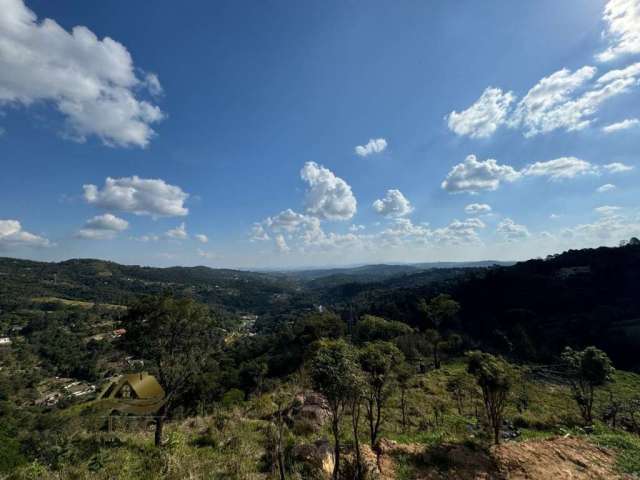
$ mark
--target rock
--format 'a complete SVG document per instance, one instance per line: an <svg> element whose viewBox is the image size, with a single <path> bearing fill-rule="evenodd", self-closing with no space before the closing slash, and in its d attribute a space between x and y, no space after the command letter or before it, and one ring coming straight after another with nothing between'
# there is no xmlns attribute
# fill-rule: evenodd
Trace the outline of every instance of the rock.
<svg viewBox="0 0 640 480"><path fill-rule="evenodd" d="M292 454L294 459L298 462L304 463L316 470L320 471L329 478L331 477L335 463L333 451L331 445L327 439L322 439L312 443L308 443L297 445L293 448Z"/></svg>
<svg viewBox="0 0 640 480"><path fill-rule="evenodd" d="M323 396L317 393L308 391L310 392L302 392L297 395L289 412L289 416L296 430L311 430L317 432L324 426L330 416L330 412L326 401Z"/></svg>

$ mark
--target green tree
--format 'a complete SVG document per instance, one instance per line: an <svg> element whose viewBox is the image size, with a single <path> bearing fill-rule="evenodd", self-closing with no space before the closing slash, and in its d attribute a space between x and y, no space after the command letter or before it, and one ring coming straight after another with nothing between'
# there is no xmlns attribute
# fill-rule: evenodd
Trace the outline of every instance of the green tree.
<svg viewBox="0 0 640 480"><path fill-rule="evenodd" d="M397 380L400 393L400 398L401 420L403 432L406 432L407 426L407 394L411 386L415 374L415 370L408 362L402 362L397 368Z"/></svg>
<svg viewBox="0 0 640 480"><path fill-rule="evenodd" d="M566 374L571 384L572 392L581 414L585 422L590 425L593 421L593 410L594 396L596 388L605 385L611 381L614 370L612 363L606 353L593 346L590 346L581 351L577 351L567 346L561 356Z"/></svg>
<svg viewBox="0 0 640 480"><path fill-rule="evenodd" d="M375 447L381 426L383 409L391 393L391 389L395 376L395 368L403 362L404 358L399 349L393 343L380 341L369 343L364 346L359 354L359 361L363 372L366 385L365 396L365 411L369 426L371 446Z"/></svg>
<svg viewBox="0 0 640 480"><path fill-rule="evenodd" d="M433 358L434 366L438 370L441 366L441 350L445 344L446 340L440 331L441 326L451 322L457 315L460 309L460 305L447 294L440 294L432 299L428 302L423 299L419 302L418 308L424 314L428 324L432 327L425 330L424 335L431 348Z"/></svg>
<svg viewBox="0 0 640 480"><path fill-rule="evenodd" d="M468 365L467 371L474 376L482 392L484 405L486 414L493 431L495 445L500 443L500 430L503 419L503 414L509 392L512 384L510 367L505 361L500 358L487 353L476 351L467 353Z"/></svg>
<svg viewBox="0 0 640 480"><path fill-rule="evenodd" d="M165 402L156 418L155 444L159 447L162 443L162 432L165 418L178 403L181 395L189 389L200 371L212 366L214 355L219 344L220 337L211 318L207 307L190 299L178 299L168 296L147 298L134 305L123 319L122 325L127 330L123 340L123 347L134 356L145 360L145 364L156 377L166 392Z"/></svg>
<svg viewBox="0 0 640 480"><path fill-rule="evenodd" d="M447 391L452 395L455 401L457 409L459 415L464 415L464 411L465 401L475 388L472 383L472 378L465 372L461 372L454 375L448 379L446 386Z"/></svg>
<svg viewBox="0 0 640 480"><path fill-rule="evenodd" d="M363 343L380 340L388 341L398 337L412 333L413 329L405 323L387 320L381 317L370 315L364 315L358 322L354 330L353 336L355 343Z"/></svg>
<svg viewBox="0 0 640 480"><path fill-rule="evenodd" d="M333 479L338 480L340 465L340 445L341 423L345 410L353 396L359 373L354 348L342 339L336 340L321 340L310 365L310 376L314 389L325 396L329 407L331 419L331 427L334 440L334 464Z"/></svg>
<svg viewBox="0 0 640 480"><path fill-rule="evenodd" d="M444 323L449 322L455 318L460 309L460 305L449 294L440 294L428 301L428 302L424 299L420 300L418 308L425 316L432 326L437 329Z"/></svg>

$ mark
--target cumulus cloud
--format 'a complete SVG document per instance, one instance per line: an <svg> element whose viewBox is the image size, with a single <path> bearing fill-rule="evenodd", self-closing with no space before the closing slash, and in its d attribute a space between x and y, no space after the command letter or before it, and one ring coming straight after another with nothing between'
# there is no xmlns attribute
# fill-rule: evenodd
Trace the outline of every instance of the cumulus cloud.
<svg viewBox="0 0 640 480"><path fill-rule="evenodd" d="M597 168L589 162L573 157L562 157L557 159L540 162L536 162L527 166L521 173L526 176L540 176L547 177L552 180L570 179L580 175L591 174L598 174Z"/></svg>
<svg viewBox="0 0 640 480"><path fill-rule="evenodd" d="M8 220L0 220L0 249L8 249L14 247L20 247L24 246L29 247L47 247L51 245L51 242L47 239L41 236L36 235L27 231L23 230L21 223L17 220L6 219Z"/></svg>
<svg viewBox="0 0 640 480"><path fill-rule="evenodd" d="M616 189L616 186L612 184L608 183L609 184L605 184L597 188L596 191L599 193L604 193Z"/></svg>
<svg viewBox="0 0 640 480"><path fill-rule="evenodd" d="M380 153L384 151L387 147L387 141L383 138L378 138L376 139L370 139L366 145L362 146L360 145L355 147L355 153L361 157L365 157L375 153Z"/></svg>
<svg viewBox="0 0 640 480"><path fill-rule="evenodd" d="M520 178L520 173L510 166L498 164L496 160L490 159L483 161L478 161L475 155L468 155L464 162L456 165L448 174L446 178L441 185L443 189L451 193L457 193L462 192L475 193L485 190L491 191L495 190L499 187L501 182L512 182Z"/></svg>
<svg viewBox="0 0 640 480"><path fill-rule="evenodd" d="M450 130L461 136L468 136L472 138L485 138L491 136L497 129L502 124L506 123L510 107L515 98L512 92L504 92L498 88L488 87L476 102L467 109L461 112L452 111L447 117L448 126Z"/></svg>
<svg viewBox="0 0 640 480"><path fill-rule="evenodd" d="M640 119L634 118L630 119L626 119L619 122L613 123L602 127L602 131L605 133L612 133L620 131L629 129L633 127L637 127L640 123Z"/></svg>
<svg viewBox="0 0 640 480"><path fill-rule="evenodd" d="M454 220L446 227L433 230L430 234L430 238L434 241L440 244L455 245L460 245L480 243L480 238L478 234L478 229L485 228L486 225L478 218L470 218L463 221Z"/></svg>
<svg viewBox="0 0 640 480"><path fill-rule="evenodd" d="M513 128L523 128L525 137L531 137L541 133L547 133L563 127L566 131L579 130L588 126L591 120L587 117L593 114L601 103L608 98L624 91L629 85L627 80L616 81L580 95L575 96L595 75L597 71L596 67L586 66L573 72L565 68L558 71L549 76L542 79L533 87L519 103L509 121L509 125Z"/></svg>
<svg viewBox="0 0 640 480"><path fill-rule="evenodd" d="M96 135L107 145L146 147L154 135L151 125L163 119L164 115L159 107L139 97L145 90L155 95L162 90L157 76L148 73L142 81L136 76L137 69L126 47L109 37L100 40L88 27L77 26L68 32L51 18L39 22L37 16L20 0L0 0L0 105L30 105L36 102L48 102L55 106L67 120L67 136L83 142L87 136Z"/></svg>
<svg viewBox="0 0 640 480"><path fill-rule="evenodd" d="M597 84L605 84L610 83L617 80L624 80L633 79L640 75L640 62L638 62L621 69L613 69L604 74L597 79Z"/></svg>
<svg viewBox="0 0 640 480"><path fill-rule="evenodd" d="M275 243L277 248L279 252L284 253L291 251L283 235L279 234L275 236Z"/></svg>
<svg viewBox="0 0 640 480"><path fill-rule="evenodd" d="M562 233L563 238L569 241L574 248L577 246L616 245L623 239L627 239L633 236L637 236L640 229L640 224L637 218L620 214L618 209L603 209L600 206L600 211L596 210L598 216L596 220L590 223L582 224L564 229Z"/></svg>
<svg viewBox="0 0 640 480"><path fill-rule="evenodd" d="M372 206L375 211L379 214L390 217L401 217L409 214L414 210L408 199L397 189L391 189L386 191L385 198L375 200Z"/></svg>
<svg viewBox="0 0 640 480"><path fill-rule="evenodd" d="M296 212L291 209L287 209L274 216L268 218L264 221L264 225L276 231L294 232L299 229L302 225L312 221L311 217Z"/></svg>
<svg viewBox="0 0 640 480"><path fill-rule="evenodd" d="M449 126L456 134L480 138L491 136L502 124L514 129L520 129L527 138L561 129L567 131L581 130L591 125L599 108L609 99L628 92L640 83L640 62L622 69L612 70L594 80L598 69L592 66L585 66L574 71L564 68L542 79L528 91L526 95L513 107L511 105L516 97L510 92L504 95L500 89L488 88L477 102L461 113L453 112L448 116Z"/></svg>
<svg viewBox="0 0 640 480"><path fill-rule="evenodd" d="M497 228L497 232L505 241L509 242L521 240L528 238L530 234L526 226L517 224L510 218L505 218L498 224Z"/></svg>
<svg viewBox="0 0 640 480"><path fill-rule="evenodd" d="M492 211L492 207L487 204L473 203L468 205L464 209L466 214L471 215L482 215L490 213Z"/></svg>
<svg viewBox="0 0 640 480"><path fill-rule="evenodd" d="M104 209L115 210L132 213L136 215L150 215L154 217L171 216L184 216L188 214L188 209L183 205L189 195L179 187L168 184L163 179L143 179L136 176L131 177L115 178L107 177L104 187L100 190L96 185L88 184L83 186L85 199L88 203Z"/></svg>
<svg viewBox="0 0 640 480"><path fill-rule="evenodd" d="M625 55L640 53L640 0L609 0L605 6L603 17L606 27L603 33L603 37L608 40L609 46L602 52L596 55L597 60L604 62L614 60Z"/></svg>
<svg viewBox="0 0 640 480"><path fill-rule="evenodd" d="M251 241L266 241L270 239L262 224L258 223L254 223L252 227L250 232L249 237Z"/></svg>
<svg viewBox="0 0 640 480"><path fill-rule="evenodd" d="M615 215L617 212L621 210L621 207L617 206L604 205L604 206L597 207L593 210L600 215L607 216Z"/></svg>
<svg viewBox="0 0 640 480"><path fill-rule="evenodd" d="M112 214L108 213L107 214L96 216L86 221L84 227L76 232L76 237L85 239L98 240L113 239L118 233L127 229L129 225L127 221Z"/></svg>
<svg viewBox="0 0 640 480"><path fill-rule="evenodd" d="M352 192L351 187L342 179L334 175L332 171L314 162L306 162L300 173L301 177L309 186L306 193L306 207L307 213L321 219L334 220L347 220L351 218L355 215L357 208L357 202L355 197Z"/></svg>
<svg viewBox="0 0 640 480"><path fill-rule="evenodd" d="M205 234L198 234L194 235L194 237L197 241L203 244L204 244L208 243L209 239L208 238Z"/></svg>
<svg viewBox="0 0 640 480"><path fill-rule="evenodd" d="M630 171L634 169L634 167L620 162L612 162L614 163L610 163L603 166L603 169L610 173L622 173Z"/></svg>
<svg viewBox="0 0 640 480"><path fill-rule="evenodd" d="M169 230L164 234L168 238L178 240L183 240L188 238L188 234L186 230L186 226L184 222L177 227Z"/></svg>

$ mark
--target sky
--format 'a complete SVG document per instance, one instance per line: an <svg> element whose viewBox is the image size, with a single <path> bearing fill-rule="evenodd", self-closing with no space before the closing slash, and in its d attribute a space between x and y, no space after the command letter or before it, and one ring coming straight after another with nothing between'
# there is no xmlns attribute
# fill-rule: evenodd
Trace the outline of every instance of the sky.
<svg viewBox="0 0 640 480"><path fill-rule="evenodd" d="M369 263L528 259L577 248L613 245L640 233L640 0L432 1L266 1L172 2L0 0L0 256L56 261L72 258L98 258L139 265L201 265L250 269L351 265Z"/></svg>

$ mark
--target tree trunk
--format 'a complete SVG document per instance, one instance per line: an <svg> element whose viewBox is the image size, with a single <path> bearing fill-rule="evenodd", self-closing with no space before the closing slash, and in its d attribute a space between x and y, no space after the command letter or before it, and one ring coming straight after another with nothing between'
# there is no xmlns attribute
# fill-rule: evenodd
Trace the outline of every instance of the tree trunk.
<svg viewBox="0 0 640 480"><path fill-rule="evenodd" d="M339 418L335 414L332 423L332 428L334 439L334 463L333 480L339 480L340 456L340 451L339 428Z"/></svg>
<svg viewBox="0 0 640 480"><path fill-rule="evenodd" d="M356 460L356 480L360 480L362 477L362 465L360 448L359 439L359 430L360 408L361 408L359 399L354 399L352 403L352 422L354 441L354 445Z"/></svg>
<svg viewBox="0 0 640 480"><path fill-rule="evenodd" d="M166 406L163 406L158 412L156 418L155 423L156 421L155 437L154 442L156 447L162 447L164 421L166 412Z"/></svg>
<svg viewBox="0 0 640 480"><path fill-rule="evenodd" d="M402 421L402 425L403 433L406 433L406 390L403 388L401 391L401 405Z"/></svg>
<svg viewBox="0 0 640 480"><path fill-rule="evenodd" d="M440 369L441 365L440 361L438 343L434 342L433 350L433 354L434 364L435 369Z"/></svg>

